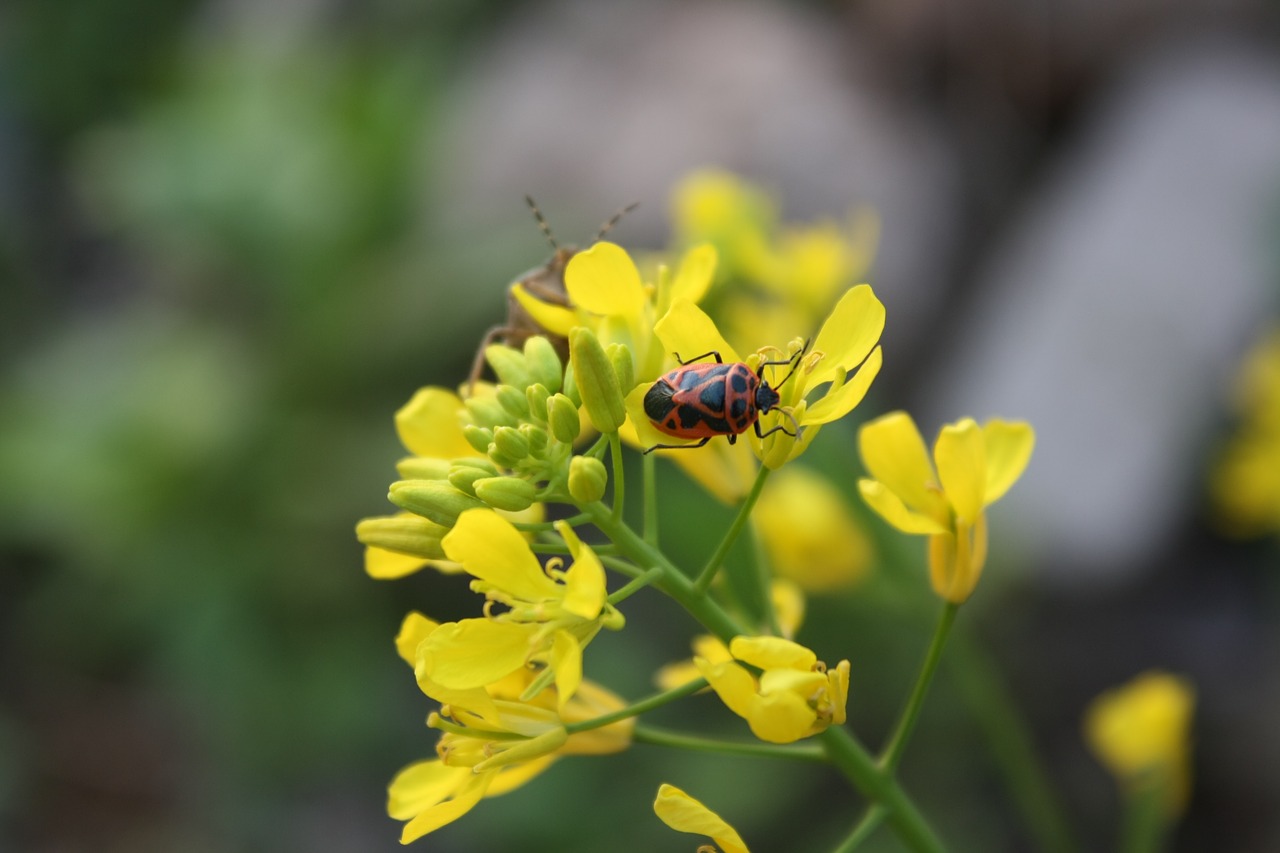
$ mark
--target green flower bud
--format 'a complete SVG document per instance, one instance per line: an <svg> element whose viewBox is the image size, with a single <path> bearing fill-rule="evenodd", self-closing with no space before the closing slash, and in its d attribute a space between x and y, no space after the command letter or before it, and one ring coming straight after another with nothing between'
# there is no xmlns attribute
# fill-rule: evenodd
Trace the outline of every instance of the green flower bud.
<svg viewBox="0 0 1280 853"><path fill-rule="evenodd" d="M521 425L518 429L521 435L524 436L529 445L531 456L538 457L542 455L546 448L549 440L547 432L542 428L532 424L527 423Z"/></svg>
<svg viewBox="0 0 1280 853"><path fill-rule="evenodd" d="M608 345L606 353L613 367L624 397L635 385L634 366L631 353L628 347L618 343Z"/></svg>
<svg viewBox="0 0 1280 853"><path fill-rule="evenodd" d="M448 460L423 457L406 457L396 463L396 469L402 479L408 480L413 479L438 480L447 478L452 463Z"/></svg>
<svg viewBox="0 0 1280 853"><path fill-rule="evenodd" d="M566 444L572 444L577 438L581 430L581 422L577 406L564 394L555 394L548 401L548 423L556 440Z"/></svg>
<svg viewBox="0 0 1280 853"><path fill-rule="evenodd" d="M526 394L519 389L508 385L502 385L497 388L496 397L503 409L514 418L518 420L526 419L530 413Z"/></svg>
<svg viewBox="0 0 1280 853"><path fill-rule="evenodd" d="M570 338L570 352L575 375L585 408L592 423L600 433L615 433L625 420L626 414L622 392L617 375L608 357L593 332L585 327L577 327L572 330Z"/></svg>
<svg viewBox="0 0 1280 853"><path fill-rule="evenodd" d="M482 471L487 472L489 476L499 476L499 470L497 466L488 459L476 458L465 458L452 461L450 470L465 467L478 469Z"/></svg>
<svg viewBox="0 0 1280 853"><path fill-rule="evenodd" d="M458 466L451 470L447 478L448 482L460 491L472 496L477 495L473 485L476 480L493 477L493 473L479 468L464 466Z"/></svg>
<svg viewBox="0 0 1280 853"><path fill-rule="evenodd" d="M505 345L494 344L486 347L485 356L487 361L499 379L501 384L513 386L522 389L533 383L534 379L530 372L525 358L521 352Z"/></svg>
<svg viewBox="0 0 1280 853"><path fill-rule="evenodd" d="M521 460L527 457L529 453L529 442L516 428L504 426L494 430L494 444L501 455L509 459Z"/></svg>
<svg viewBox="0 0 1280 853"><path fill-rule="evenodd" d="M564 368L554 347L545 336L535 335L527 339L524 345L525 364L532 377L532 383L543 384L550 392L558 391L563 377Z"/></svg>
<svg viewBox="0 0 1280 853"><path fill-rule="evenodd" d="M363 544L426 559L446 559L441 544L441 538L449 532L446 528L418 516L407 515L364 519L356 525L357 539Z"/></svg>
<svg viewBox="0 0 1280 853"><path fill-rule="evenodd" d="M473 425L465 425L462 430L465 440L478 452L486 455L493 440L493 430Z"/></svg>
<svg viewBox="0 0 1280 853"><path fill-rule="evenodd" d="M538 490L534 484L522 479L511 477L490 477L476 480L474 484L477 496L492 508L515 512L525 510L535 502Z"/></svg>
<svg viewBox="0 0 1280 853"><path fill-rule="evenodd" d="M531 417L539 421L546 422L548 417L547 404L550 393L547 387L540 384L533 384L526 389L526 401L529 407Z"/></svg>
<svg viewBox="0 0 1280 853"><path fill-rule="evenodd" d="M452 527L458 516L465 510L484 506L479 500L460 491L445 481L433 480L408 480L395 482L391 485L388 497L393 504L445 527Z"/></svg>
<svg viewBox="0 0 1280 853"><path fill-rule="evenodd" d="M568 480L569 493L578 504L592 503L603 498L608 481L607 469L600 460L590 456L577 455L571 458Z"/></svg>
<svg viewBox="0 0 1280 853"><path fill-rule="evenodd" d="M510 415L503 407L496 396L468 398L464 404L475 424L487 427L514 426L519 420Z"/></svg>
<svg viewBox="0 0 1280 853"><path fill-rule="evenodd" d="M562 388L562 392L573 402L575 406L582 406L582 401L580 391L577 383L576 372L571 361L566 367Z"/></svg>

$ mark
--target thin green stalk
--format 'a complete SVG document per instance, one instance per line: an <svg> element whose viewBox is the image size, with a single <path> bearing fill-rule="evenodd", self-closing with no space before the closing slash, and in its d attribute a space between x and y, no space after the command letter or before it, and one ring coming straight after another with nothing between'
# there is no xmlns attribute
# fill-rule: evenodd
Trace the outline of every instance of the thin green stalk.
<svg viewBox="0 0 1280 853"><path fill-rule="evenodd" d="M779 622L771 591L771 584L773 578L771 564L758 530L752 524L751 533L753 565L755 570L754 574L761 598L766 625L774 636L784 636Z"/></svg>
<svg viewBox="0 0 1280 853"><path fill-rule="evenodd" d="M736 517L717 548L699 574L695 586L697 592L704 592L709 588L726 556L749 519L755 504L770 473L770 469L762 465L759 470L751 490L743 502Z"/></svg>
<svg viewBox="0 0 1280 853"><path fill-rule="evenodd" d="M1059 796L1036 750L1029 724L989 654L968 631L959 630L956 634L948 663L956 684L969 707L972 716L985 735L989 752L1005 779L1005 785L1038 849L1051 853L1072 853L1080 849Z"/></svg>
<svg viewBox="0 0 1280 853"><path fill-rule="evenodd" d="M1159 784L1148 784L1139 788L1126 791L1125 809L1118 849L1122 853L1156 853L1163 848L1162 842L1166 827L1166 808L1167 795L1166 786Z"/></svg>
<svg viewBox="0 0 1280 853"><path fill-rule="evenodd" d="M656 459L653 454L643 454L642 459L644 511L643 516L643 539L653 547L658 547L658 494L656 484Z"/></svg>
<svg viewBox="0 0 1280 853"><path fill-rule="evenodd" d="M840 844L832 853L851 853L863 842L872 835L882 822L887 813L883 806L877 804L870 807L865 813L862 818L849 835Z"/></svg>
<svg viewBox="0 0 1280 853"><path fill-rule="evenodd" d="M541 533L554 531L557 522L553 521L545 522L511 522L516 529L525 532ZM590 519L586 514L580 513L563 520L572 527L586 522ZM546 502L565 502L548 497Z"/></svg>
<svg viewBox="0 0 1280 853"><path fill-rule="evenodd" d="M617 520L622 520L625 494L625 467L623 461L621 440L618 434L614 432L609 434L609 440L611 452L613 480L613 517Z"/></svg>
<svg viewBox="0 0 1280 853"><path fill-rule="evenodd" d="M919 675L893 735L881 754L879 761L880 766L891 774L896 769L917 721L926 695L939 662L949 632L959 608L958 604L947 602L940 617Z"/></svg>
<svg viewBox="0 0 1280 853"><path fill-rule="evenodd" d="M633 579L621 588L610 594L607 598L608 603L615 606L633 594L659 580L662 576L662 568L655 567L648 570Z"/></svg>
<svg viewBox="0 0 1280 853"><path fill-rule="evenodd" d="M731 742L683 734L638 724L633 733L633 741L695 751L750 757L780 758L822 763L827 763L826 753L820 748L808 745L779 745L760 742Z"/></svg>
<svg viewBox="0 0 1280 853"><path fill-rule="evenodd" d="M598 555L603 565L631 578L639 578L644 576L648 570L641 569L628 560L606 554L607 555Z"/></svg>
<svg viewBox="0 0 1280 853"><path fill-rule="evenodd" d="M665 705L696 692L708 686L706 680L699 677L684 685L655 694L617 711L587 720L566 725L565 728L569 735L598 728L635 716Z"/></svg>

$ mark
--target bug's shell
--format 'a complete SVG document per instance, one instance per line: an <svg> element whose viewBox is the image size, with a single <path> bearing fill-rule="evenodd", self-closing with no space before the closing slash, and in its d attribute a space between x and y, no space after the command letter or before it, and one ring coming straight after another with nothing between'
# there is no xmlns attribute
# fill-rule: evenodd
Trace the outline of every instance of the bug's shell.
<svg viewBox="0 0 1280 853"><path fill-rule="evenodd" d="M756 396L762 380L744 363L685 364L663 375L650 388L644 397L644 410L654 426L663 433L674 437L692 439L727 435L732 443L756 422L760 412Z"/></svg>

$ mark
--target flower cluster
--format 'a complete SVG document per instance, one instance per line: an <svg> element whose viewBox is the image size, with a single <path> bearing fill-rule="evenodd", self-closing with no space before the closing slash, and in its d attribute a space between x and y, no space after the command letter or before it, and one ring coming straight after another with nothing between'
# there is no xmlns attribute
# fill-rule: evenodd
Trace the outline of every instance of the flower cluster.
<svg viewBox="0 0 1280 853"><path fill-rule="evenodd" d="M1246 358L1234 387L1234 404L1239 417L1239 429L1223 449L1211 481L1211 488L1221 527L1244 537L1280 532L1280 330L1273 330L1256 345Z"/></svg>

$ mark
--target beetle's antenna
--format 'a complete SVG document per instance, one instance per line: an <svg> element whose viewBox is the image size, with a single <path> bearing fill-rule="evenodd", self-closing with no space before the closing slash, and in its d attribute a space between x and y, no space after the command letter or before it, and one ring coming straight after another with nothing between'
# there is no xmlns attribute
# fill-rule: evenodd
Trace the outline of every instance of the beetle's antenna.
<svg viewBox="0 0 1280 853"><path fill-rule="evenodd" d="M550 244L554 251L558 252L560 248L550 228L538 206L531 196L526 194L525 200L534 215L540 229Z"/></svg>
<svg viewBox="0 0 1280 853"><path fill-rule="evenodd" d="M597 242L605 237L618 223L626 214L634 210L639 206L639 202L634 202L617 211L609 220L604 223L594 238L593 242Z"/></svg>
<svg viewBox="0 0 1280 853"><path fill-rule="evenodd" d="M792 376L795 372L806 351L807 351L812 339L807 339L799 352L793 357L794 361L790 370L785 378L778 385L774 386L775 390L785 384ZM794 417L792 419L794 424ZM797 430L799 428L797 423Z"/></svg>

